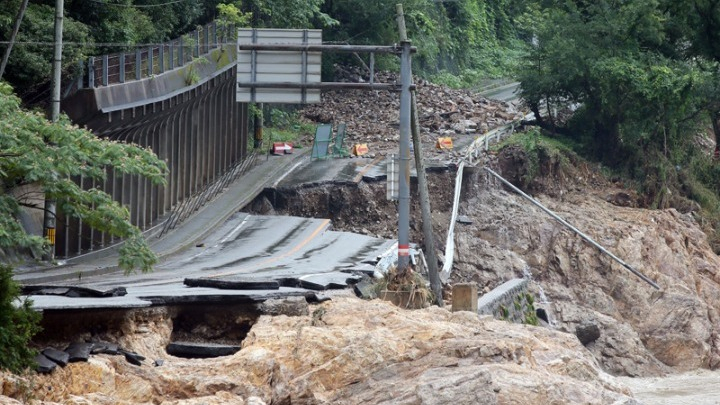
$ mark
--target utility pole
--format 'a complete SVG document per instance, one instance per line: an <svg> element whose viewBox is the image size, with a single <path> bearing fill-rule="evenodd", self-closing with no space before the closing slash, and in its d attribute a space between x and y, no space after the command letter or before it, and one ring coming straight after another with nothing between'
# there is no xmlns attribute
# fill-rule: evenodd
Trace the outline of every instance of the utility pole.
<svg viewBox="0 0 720 405"><path fill-rule="evenodd" d="M28 0L23 0L17 15L14 26L13 31L10 38L10 41L0 64L0 81L2 78L9 59L10 54L17 36L26 8L27 8Z"/></svg>
<svg viewBox="0 0 720 405"><path fill-rule="evenodd" d="M57 122L60 114L61 76L62 48L63 21L64 9L64 0L56 0L56 4L54 42L54 46L52 86L51 119L52 122ZM56 226L56 202L53 198L46 196L44 214L44 235L49 245L49 249L44 259L53 261L55 252Z"/></svg>
<svg viewBox="0 0 720 405"><path fill-rule="evenodd" d="M399 196L398 212L399 216L398 233L398 260L397 275L401 279L408 275L409 261L409 213L410 201L409 184L410 178L409 161L410 117L410 108L411 62L410 56L411 50L411 44L407 37L402 4L396 4L397 20L399 28L402 51L401 58L401 67L400 71L401 81L400 110L400 134L399 157L400 161Z"/></svg>
<svg viewBox="0 0 720 405"><path fill-rule="evenodd" d="M422 224L425 241L429 278L432 292L435 297L435 302L439 307L443 307L444 303L442 295L442 284L439 276L431 218L431 211L429 193L427 181L422 154L422 144L420 138L420 130L416 99L416 91L411 93L411 105L412 137L415 161L418 180L418 186L422 216Z"/></svg>

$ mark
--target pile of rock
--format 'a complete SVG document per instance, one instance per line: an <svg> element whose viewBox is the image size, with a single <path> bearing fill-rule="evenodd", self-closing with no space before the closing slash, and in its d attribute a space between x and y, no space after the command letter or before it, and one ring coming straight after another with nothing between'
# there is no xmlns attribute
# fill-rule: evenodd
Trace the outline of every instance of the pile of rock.
<svg viewBox="0 0 720 405"><path fill-rule="evenodd" d="M514 103L491 100L467 90L457 90L433 84L420 78L415 78L419 118L423 143L434 145L438 137L453 137L471 134L481 134L520 118L524 115ZM382 154L398 149L399 131L399 93L386 91L346 90L331 90L322 92L322 100L320 104L309 105L300 112L303 117L317 123L347 123L347 143L366 143L370 145L370 150ZM362 70L353 68L337 68L336 81L368 82L369 78ZM399 83L399 77L396 73L380 72L375 74L374 83Z"/></svg>

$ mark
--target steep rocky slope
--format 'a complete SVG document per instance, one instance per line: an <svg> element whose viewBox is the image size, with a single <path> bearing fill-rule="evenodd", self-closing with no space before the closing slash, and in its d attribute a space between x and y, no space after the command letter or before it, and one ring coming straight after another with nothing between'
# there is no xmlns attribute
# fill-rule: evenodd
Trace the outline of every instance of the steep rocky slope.
<svg viewBox="0 0 720 405"><path fill-rule="evenodd" d="M203 360L180 359L164 354L162 343L169 339L170 330L161 310L140 310L148 313L129 317L128 333L120 339L124 346L148 357L165 359L161 367L131 365L117 356L97 355L85 363L72 363L52 374L25 378L3 375L0 403L16 403L33 398L35 403L106 404L386 404L509 404L534 403L635 404L628 389L603 372L587 350L571 335L540 327L515 325L466 312L453 313L436 307L413 311L403 310L381 301L365 302L353 297L336 296L331 302L311 307L309 316L262 316L251 330L238 353L224 358Z"/></svg>
<svg viewBox="0 0 720 405"><path fill-rule="evenodd" d="M657 282L662 290L657 291L521 197L509 191L479 170L465 179L467 189L461 211L475 221L457 233L457 255L455 281L473 280L486 287L493 287L500 281L530 273L538 286L543 288L549 302L545 305L561 330L573 332L579 324L596 324L601 332L600 337L587 346L605 370L613 374L634 376L657 375L670 371L717 367L720 362L718 342L720 295L720 259L712 251L692 212L681 213L674 209L656 210L632 208L633 193L607 181L587 164L563 165L548 161L540 163L542 174L527 186L542 203L635 268ZM522 176L529 163L521 150L506 148L489 162L517 184L523 183Z"/></svg>

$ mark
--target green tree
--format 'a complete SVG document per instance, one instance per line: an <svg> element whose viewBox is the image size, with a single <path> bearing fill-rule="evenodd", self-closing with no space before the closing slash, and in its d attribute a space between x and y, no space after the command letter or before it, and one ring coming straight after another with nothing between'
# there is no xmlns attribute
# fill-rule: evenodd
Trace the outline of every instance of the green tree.
<svg viewBox="0 0 720 405"><path fill-rule="evenodd" d="M247 0L243 2L253 14L253 26L260 28L264 27L277 28L293 28L298 29L330 27L338 22L320 9L325 0Z"/></svg>
<svg viewBox="0 0 720 405"><path fill-rule="evenodd" d="M18 43L13 48L3 80L13 83L23 98L31 92L37 92L41 86L46 89L46 93L41 93L49 96L49 80L51 73L53 50L51 45L54 41L54 8L48 5L30 3L21 24L17 39ZM66 76L72 76L77 66L76 61L88 55L92 48L88 44L90 37L88 27L71 18L66 18L64 22L64 41L71 45L64 45L63 56L63 70ZM0 8L0 37L4 40L9 37L20 2L16 0L12 0L9 7Z"/></svg>
<svg viewBox="0 0 720 405"><path fill-rule="evenodd" d="M8 265L0 264L0 369L5 369L18 374L32 365L36 352L28 346L30 340L40 329L39 324L42 315L32 309L32 302L26 299L21 301L18 297L20 293L19 285L12 279L12 270Z"/></svg>
<svg viewBox="0 0 720 405"><path fill-rule="evenodd" d="M128 272L138 269L148 272L156 261L154 253L150 250L139 229L130 223L128 210L113 200L111 196L96 188L84 190L70 179L80 176L101 181L106 177L106 167L114 167L116 174L130 174L143 176L158 184L164 183L168 167L150 151L133 145L104 140L96 137L88 131L73 125L64 116L58 123L50 123L41 114L21 109L19 99L13 95L9 85L0 82L0 181L0 248L8 250L24 248L37 250L43 248L44 241L40 237L28 235L17 220L17 214L22 206L32 209L42 209L9 193L14 187L31 184L38 185L47 197L55 199L59 210L68 216L78 218L95 229L125 238L125 242L120 251L120 266Z"/></svg>
<svg viewBox="0 0 720 405"><path fill-rule="evenodd" d="M625 147L640 144L667 144L667 136L680 136L677 125L696 114L700 85L707 77L692 61L675 58L668 51L668 19L656 0L621 1L617 0L581 1L539 1L540 6L524 21L531 21L534 26L535 45L525 61L525 67L520 77L522 84L522 95L534 111L540 125L561 131L551 114L540 114L543 109L551 112L557 107L572 105L578 108L568 127L573 134L587 133L591 136L596 152L601 159L612 161L621 157L618 153Z"/></svg>

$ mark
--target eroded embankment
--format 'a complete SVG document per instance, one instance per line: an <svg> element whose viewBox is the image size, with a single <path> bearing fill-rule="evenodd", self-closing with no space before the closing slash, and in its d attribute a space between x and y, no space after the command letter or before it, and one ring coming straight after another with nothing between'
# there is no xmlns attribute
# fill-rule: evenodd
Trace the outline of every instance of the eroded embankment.
<svg viewBox="0 0 720 405"><path fill-rule="evenodd" d="M619 375L643 376L700 368L716 368L720 362L720 315L720 260L713 252L691 212L643 209L635 192L605 178L591 165L574 156L564 157L547 153L532 162L522 149L507 147L488 157L487 163L516 184L534 195L542 203L639 271L648 276L663 288L656 291L527 201L507 190L480 170L468 171L464 180L460 213L470 220L456 226L456 256L452 282L476 282L485 292L510 279L529 275L544 288L548 308L560 330L574 334L579 327L599 330L599 336L585 345L608 372ZM280 190L266 194L253 205L257 212L329 217L337 228L390 238L396 236L396 207L385 199L385 184L360 184L356 186L325 186ZM442 252L449 219L453 173L430 176L436 249ZM413 196L412 242L422 240L417 197Z"/></svg>
<svg viewBox="0 0 720 405"><path fill-rule="evenodd" d="M511 324L466 312L453 313L436 307L413 311L400 309L382 301L362 301L353 297L335 296L332 301L309 307L307 314L294 316L261 316L252 327L237 354L213 359L185 359L163 354L162 366L132 365L117 356L98 354L86 362L72 363L48 375L16 377L1 373L3 381L0 399L3 403L16 403L7 396L24 401L108 404L160 403L165 404L364 404L368 403L433 404L585 403L590 404L634 404L628 390L598 368L597 364L573 336L544 328ZM170 335L167 319L159 309L123 320L126 330L121 338L130 348L147 357L158 355L162 336Z"/></svg>

